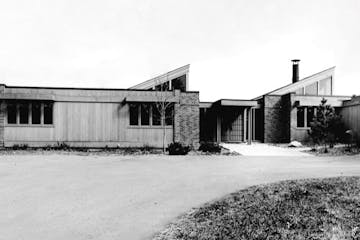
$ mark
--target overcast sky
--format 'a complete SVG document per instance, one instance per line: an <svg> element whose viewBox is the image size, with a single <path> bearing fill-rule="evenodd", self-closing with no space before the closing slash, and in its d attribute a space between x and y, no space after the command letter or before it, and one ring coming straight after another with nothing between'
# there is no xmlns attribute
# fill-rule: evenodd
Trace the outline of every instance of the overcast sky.
<svg viewBox="0 0 360 240"><path fill-rule="evenodd" d="M0 2L0 82L9 85L126 88L148 79L186 64L190 64L190 90L200 91L201 101L209 101L221 98L236 98L241 99L252 98L291 82L291 59L300 58L300 78L336 65L335 88L335 95L360 94L360 74L359 67L360 45L360 0L304 0L300 1L286 0L176 0L116 0L112 1L102 0L64 0L60 1L38 0L6 0Z"/></svg>

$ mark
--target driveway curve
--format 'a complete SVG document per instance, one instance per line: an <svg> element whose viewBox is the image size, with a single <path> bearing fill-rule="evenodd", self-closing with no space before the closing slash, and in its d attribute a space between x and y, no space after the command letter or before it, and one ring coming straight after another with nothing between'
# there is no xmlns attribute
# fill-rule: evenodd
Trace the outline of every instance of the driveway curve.
<svg viewBox="0 0 360 240"><path fill-rule="evenodd" d="M290 179L339 176L344 175L360 175L360 157L256 157L234 156L185 156L180 157L158 156L86 156L54 154L44 155L0 155L0 239L12 240L19 239L130 239L149 239L177 216L204 203L240 189L252 185Z"/></svg>

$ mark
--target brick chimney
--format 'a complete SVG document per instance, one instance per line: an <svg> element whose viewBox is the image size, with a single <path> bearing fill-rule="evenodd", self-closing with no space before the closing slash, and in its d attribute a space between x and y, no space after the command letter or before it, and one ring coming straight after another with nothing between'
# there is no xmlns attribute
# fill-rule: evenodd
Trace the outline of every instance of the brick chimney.
<svg viewBox="0 0 360 240"><path fill-rule="evenodd" d="M300 60L298 59L295 59L291 60L293 64L292 73L292 82L295 83L299 81L299 64Z"/></svg>

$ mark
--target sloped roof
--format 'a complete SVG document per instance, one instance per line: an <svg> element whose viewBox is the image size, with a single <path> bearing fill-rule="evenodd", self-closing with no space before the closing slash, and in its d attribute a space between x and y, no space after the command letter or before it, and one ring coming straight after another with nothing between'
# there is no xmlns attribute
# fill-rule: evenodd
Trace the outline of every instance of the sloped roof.
<svg viewBox="0 0 360 240"><path fill-rule="evenodd" d="M322 71L314 74L302 79L295 83L292 83L262 95L258 97L254 98L254 100L259 100L262 96L267 95L283 95L291 92L295 92L298 89L309 85L320 80L325 79L329 77L333 77L334 76L335 66L330 68L329 68Z"/></svg>
<svg viewBox="0 0 360 240"><path fill-rule="evenodd" d="M183 75L188 74L190 66L190 64L183 66L173 70L166 73L153 78L136 85L129 88L130 89L148 89L168 81L174 79Z"/></svg>

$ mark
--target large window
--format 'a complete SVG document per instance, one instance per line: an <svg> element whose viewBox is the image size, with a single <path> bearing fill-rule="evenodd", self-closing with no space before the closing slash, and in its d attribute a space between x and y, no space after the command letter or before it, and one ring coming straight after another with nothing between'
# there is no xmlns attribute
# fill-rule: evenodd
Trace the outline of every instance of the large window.
<svg viewBox="0 0 360 240"><path fill-rule="evenodd" d="M130 104L129 107L129 111L130 125L133 126L160 126L162 125L161 118L161 114L162 110L161 106L157 106L155 103L151 104L143 103L141 104ZM165 126L169 126L173 125L173 105L168 105L165 109Z"/></svg>
<svg viewBox="0 0 360 240"><path fill-rule="evenodd" d="M49 102L31 101L24 101L20 102L7 102L7 123L10 124L28 124L26 125L32 124L37 125L44 124L49 125L53 124L53 104Z"/></svg>
<svg viewBox="0 0 360 240"><path fill-rule="evenodd" d="M45 103L44 106L44 124L52 124L53 122L53 107L52 103Z"/></svg>
<svg viewBox="0 0 360 240"><path fill-rule="evenodd" d="M297 110L297 127L302 128L306 127L310 127L314 117L316 113L316 107L298 107Z"/></svg>
<svg viewBox="0 0 360 240"><path fill-rule="evenodd" d="M297 127L305 127L304 121L305 109L304 107L298 107L297 110Z"/></svg>
<svg viewBox="0 0 360 240"><path fill-rule="evenodd" d="M27 103L21 103L19 104L20 124L28 124L29 122L29 104Z"/></svg>
<svg viewBox="0 0 360 240"><path fill-rule="evenodd" d="M312 84L305 87L305 95L318 95L318 88L317 84L319 83L316 82Z"/></svg>
<svg viewBox="0 0 360 240"><path fill-rule="evenodd" d="M138 109L138 105L132 104L130 104L129 107L130 121L130 125L138 125L138 120L139 120L138 118L139 114Z"/></svg>
<svg viewBox="0 0 360 240"><path fill-rule="evenodd" d="M331 95L332 93L332 89L331 91L332 86L330 85L332 85L331 78L327 78L329 79L326 79L319 81L319 95Z"/></svg>
<svg viewBox="0 0 360 240"><path fill-rule="evenodd" d="M32 113L32 124L41 124L41 103L39 102L33 102L31 106L33 107L31 109Z"/></svg>
<svg viewBox="0 0 360 240"><path fill-rule="evenodd" d="M14 103L8 103L7 106L7 122L10 124L16 124L17 120L17 105Z"/></svg>

